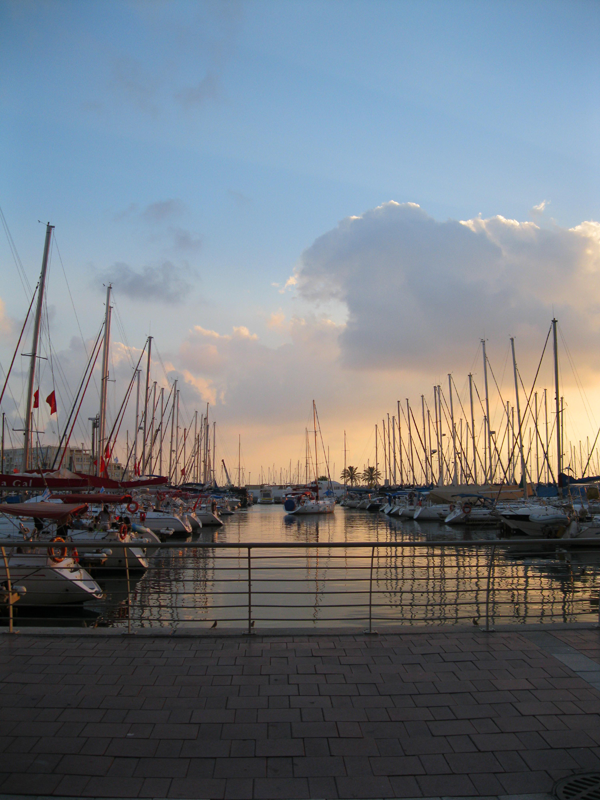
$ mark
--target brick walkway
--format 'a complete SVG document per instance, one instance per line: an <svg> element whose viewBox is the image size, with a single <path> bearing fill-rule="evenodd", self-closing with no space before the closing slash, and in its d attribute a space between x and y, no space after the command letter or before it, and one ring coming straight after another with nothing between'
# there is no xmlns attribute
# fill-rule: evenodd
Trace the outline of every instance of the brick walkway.
<svg viewBox="0 0 600 800"><path fill-rule="evenodd" d="M92 635L0 635L0 793L87 797L220 798L398 798L511 795L550 792L555 780L578 771L600 770L600 630L577 630L573 632L537 633L430 632L374 636L209 637Z"/></svg>

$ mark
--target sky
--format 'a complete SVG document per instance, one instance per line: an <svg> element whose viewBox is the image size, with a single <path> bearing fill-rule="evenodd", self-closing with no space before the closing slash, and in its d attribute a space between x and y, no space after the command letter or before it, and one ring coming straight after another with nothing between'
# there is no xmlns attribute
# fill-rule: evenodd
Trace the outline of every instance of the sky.
<svg viewBox="0 0 600 800"><path fill-rule="evenodd" d="M147 336L153 336L152 379L167 388L177 378L182 398L182 427L208 402L217 427L217 458L237 465L239 436L246 479L302 461L315 399L333 473L341 472L345 430L348 463L374 463L374 426L402 402L433 407L433 385L453 381L465 404L468 372L482 388L482 338L506 399L514 402L508 337L514 337L522 382L530 389L553 315L560 321L562 380L572 441L594 439L600 425L599 392L600 146L600 7L597 2L389 0L88 1L0 0L0 203L7 227L0 237L0 364L7 371L40 269L46 221L55 226L44 327L46 361L39 361L41 395L56 387L60 411L50 420L44 410L36 424L45 443L61 428L104 314L105 285L111 281L115 295L109 416L114 416ZM18 356L4 404L13 443L19 444L26 360ZM89 445L88 422L99 404L95 374L74 436ZM536 388L552 387L552 367L546 356ZM492 402L495 418L503 413L499 394Z"/></svg>

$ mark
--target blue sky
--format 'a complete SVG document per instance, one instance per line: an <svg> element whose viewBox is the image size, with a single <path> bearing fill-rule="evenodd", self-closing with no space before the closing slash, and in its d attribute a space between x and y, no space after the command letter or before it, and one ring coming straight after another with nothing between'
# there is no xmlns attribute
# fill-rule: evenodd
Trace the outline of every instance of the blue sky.
<svg viewBox="0 0 600 800"><path fill-rule="evenodd" d="M130 346L139 348L150 331L176 373L184 369L181 347L198 348L197 359L188 360L190 404L206 390L219 403L224 427L260 437L264 425L259 396L269 375L277 380L279 358L306 360L308 344L298 342L299 329L320 338L324 319L338 326L329 353L329 367L306 376L306 391L273 436L273 449L285 457L289 427L303 427L299 406L320 393L332 407L347 409L349 426L389 408L401 383L421 394L435 375L470 367L462 361L441 366L423 352L418 371L391 360L374 368L360 415L322 382L334 383L341 395L357 380L346 323L361 316L344 293L311 292L303 254L347 217L360 216L388 202L416 203L436 222L494 218L533 222L549 234L600 219L599 164L600 6L595 2L350 2L60 2L0 2L1 204L31 284L38 273L43 243L42 221L52 221L71 290L77 298L84 336L93 337L103 312L102 280L111 275ZM49 297L56 350L66 349L78 331L60 270L53 268ZM228 338L235 328L246 328L261 353L231 353L208 360L192 333L194 325ZM0 246L4 278L0 295L15 330L27 305L5 240ZM240 363L274 361L266 371L256 367L257 409L235 396ZM129 277L154 275L156 292L139 297L121 291L125 264ZM424 282L437 257L424 239L419 245ZM475 355L483 331L466 319L463 336ZM569 332L575 350L594 325L590 306L588 327ZM176 302L166 302L161 280L175 275ZM555 296L544 295L544 310L567 301L558 282ZM592 269L565 256L565 277ZM538 323L526 325L527 305L518 305L525 331L543 336ZM378 261L383 245L372 239L364 258ZM503 309L497 308L501 352L511 331L502 329ZM280 291L292 273L301 279L295 287ZM527 352L540 346L533 336L521 342ZM231 339L213 337L215 347L231 347ZM3 366L9 357L12 334L1 354ZM339 254L316 271L339 264ZM304 320L304 327L289 328L292 320Z"/></svg>

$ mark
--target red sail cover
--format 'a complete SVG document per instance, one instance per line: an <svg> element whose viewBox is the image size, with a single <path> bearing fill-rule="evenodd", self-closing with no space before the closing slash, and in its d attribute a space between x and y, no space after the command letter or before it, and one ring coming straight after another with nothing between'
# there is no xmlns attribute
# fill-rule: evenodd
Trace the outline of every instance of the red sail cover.
<svg viewBox="0 0 600 800"><path fill-rule="evenodd" d="M14 516L46 519L60 522L70 515L77 515L87 511L87 504L71 504L67 505L55 503L41 502L29 503L0 504L0 512Z"/></svg>
<svg viewBox="0 0 600 800"><path fill-rule="evenodd" d="M120 494L91 493L87 494L69 494L61 495L53 494L50 498L60 500L64 503L76 503L99 504L103 505L108 504L127 504L132 502L132 496L129 494Z"/></svg>
<svg viewBox="0 0 600 800"><path fill-rule="evenodd" d="M129 481L117 481L107 478L88 475L77 473L79 477L84 478L88 481L90 486L99 488L103 487L106 489L131 489L162 485L168 483L168 477L160 477Z"/></svg>
<svg viewBox="0 0 600 800"><path fill-rule="evenodd" d="M48 488L52 490L81 489L87 487L88 483L87 479L79 476L68 478L59 478L43 477L38 474L30 473L22 474L0 474L0 488L31 489L44 489Z"/></svg>

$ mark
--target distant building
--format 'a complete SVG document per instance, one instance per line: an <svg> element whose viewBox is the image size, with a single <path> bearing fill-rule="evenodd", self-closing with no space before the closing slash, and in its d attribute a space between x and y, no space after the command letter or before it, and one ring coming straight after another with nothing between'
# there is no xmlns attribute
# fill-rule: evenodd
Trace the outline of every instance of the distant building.
<svg viewBox="0 0 600 800"><path fill-rule="evenodd" d="M74 473L95 474L96 470L91 454L88 450L74 447L67 447L65 455L62 461L62 467ZM38 469L52 469L58 449L57 445L46 445L39 447L34 447L31 452L31 459L32 467ZM21 472L23 457L23 448L11 448L4 451L4 463L0 466L0 471L4 474L10 474L14 472ZM114 480L123 480L128 478L122 465L111 461L108 465L108 477ZM56 469L60 460L60 455L56 460Z"/></svg>

